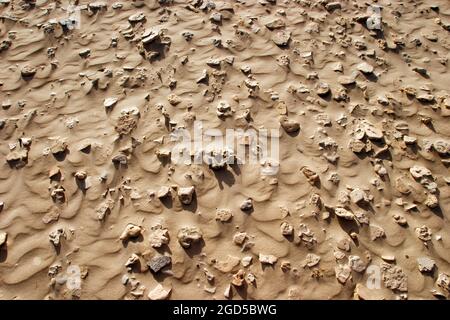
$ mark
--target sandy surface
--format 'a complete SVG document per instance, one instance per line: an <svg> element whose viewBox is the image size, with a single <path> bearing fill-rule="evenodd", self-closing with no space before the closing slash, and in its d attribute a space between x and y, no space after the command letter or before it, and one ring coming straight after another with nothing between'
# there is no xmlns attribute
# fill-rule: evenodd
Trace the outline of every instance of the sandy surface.
<svg viewBox="0 0 450 320"><path fill-rule="evenodd" d="M80 1L80 29L64 30L57 21L66 18L68 1L38 1L0 0L0 138L0 202L0 299L227 299L382 299L433 299L447 296L450 289L450 188L449 155L450 78L448 67L450 43L450 3L446 0L376 1L382 7L382 31L366 28L368 1L339 1L341 9L330 1L204 1L103 1ZM177 126L190 127L194 118L209 128L278 129L280 170L276 176L263 176L256 164L234 165L215 171L205 165L170 164L163 152L171 149L170 129ZM216 108L221 100L232 106L229 117L218 118ZM176 192L194 185L194 197L182 203ZM242 211L240 207L247 198L253 199L253 210ZM192 234L180 237L187 226ZM372 280L381 284L379 289L370 285Z"/></svg>

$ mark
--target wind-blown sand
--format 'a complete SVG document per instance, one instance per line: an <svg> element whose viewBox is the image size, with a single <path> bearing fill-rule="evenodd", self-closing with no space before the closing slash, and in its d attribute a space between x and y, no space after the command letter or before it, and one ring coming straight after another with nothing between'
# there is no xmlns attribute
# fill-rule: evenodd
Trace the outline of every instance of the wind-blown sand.
<svg viewBox="0 0 450 320"><path fill-rule="evenodd" d="M80 29L66 30L57 22L67 18L67 1L34 1L0 0L0 150L2 167L0 173L0 299L368 299L431 299L448 297L450 287L450 125L450 78L448 64L450 44L450 4L447 0L421 1L274 1L80 1ZM193 119L203 121L204 128L279 129L280 168L277 176L261 176L259 165L247 163L213 171L207 164L186 165L172 163L163 156L171 149L170 129L179 126L192 127ZM368 3L382 6L382 31L366 28ZM222 100L229 104L228 116L218 118L217 107ZM195 193L179 197L179 190L194 185ZM254 208L242 211L240 206L250 197Z"/></svg>

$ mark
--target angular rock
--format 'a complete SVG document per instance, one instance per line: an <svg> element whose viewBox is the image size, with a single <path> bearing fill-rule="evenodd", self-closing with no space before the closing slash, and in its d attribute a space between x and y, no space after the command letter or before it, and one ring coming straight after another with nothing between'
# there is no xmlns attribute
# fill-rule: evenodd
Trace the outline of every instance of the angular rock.
<svg viewBox="0 0 450 320"><path fill-rule="evenodd" d="M172 290L171 288L167 289L166 289L160 284L159 283L156 287L151 290L148 294L148 298L151 300L165 300L169 297Z"/></svg>
<svg viewBox="0 0 450 320"><path fill-rule="evenodd" d="M199 228L195 227L183 227L178 231L177 238L179 243L182 247L186 249L191 247L192 244L196 243L201 241L203 236Z"/></svg>
<svg viewBox="0 0 450 320"><path fill-rule="evenodd" d="M157 273L165 267L171 264L171 260L172 261L170 256L162 255L154 257L149 261L148 260L147 264L152 272L155 273Z"/></svg>
<svg viewBox="0 0 450 320"><path fill-rule="evenodd" d="M123 241L127 240L131 238L135 238L141 235L142 231L142 228L139 226L129 223L124 230L119 238L119 239Z"/></svg>
<svg viewBox="0 0 450 320"><path fill-rule="evenodd" d="M188 205L192 203L194 194L195 192L195 187L193 186L189 187L185 187L179 188L178 192L178 196L180 200L181 203L185 205Z"/></svg>

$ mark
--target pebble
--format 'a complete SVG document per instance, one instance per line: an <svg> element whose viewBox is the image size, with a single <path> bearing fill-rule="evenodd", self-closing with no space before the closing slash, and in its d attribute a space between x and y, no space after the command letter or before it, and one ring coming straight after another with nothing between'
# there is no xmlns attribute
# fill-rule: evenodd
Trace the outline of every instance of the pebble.
<svg viewBox="0 0 450 320"><path fill-rule="evenodd" d="M418 258L417 259L418 267L419 271L424 273L428 272L432 272L435 266L435 261L432 259L428 257L420 257Z"/></svg>
<svg viewBox="0 0 450 320"><path fill-rule="evenodd" d="M382 273L382 277L384 284L388 289L395 290L402 292L406 292L408 289L407 284L408 286L407 278L406 274L405 274L400 266L394 265L387 263L382 262L381 265Z"/></svg>
<svg viewBox="0 0 450 320"><path fill-rule="evenodd" d="M159 248L169 243L170 237L169 239L169 234L168 229L164 228L163 227L162 225L158 224L151 227L151 231L149 237L149 241L150 245L154 248Z"/></svg>
<svg viewBox="0 0 450 320"><path fill-rule="evenodd" d="M154 257L151 260L147 262L147 264L152 272L157 273L165 267L171 264L172 260L170 256L162 255Z"/></svg>
<svg viewBox="0 0 450 320"><path fill-rule="evenodd" d="M309 252L306 256L304 263L304 265L311 268L312 267L316 266L320 262L321 258L320 256L310 253Z"/></svg>
<svg viewBox="0 0 450 320"><path fill-rule="evenodd" d="M233 215L231 210L227 209L217 209L216 211L215 220L217 221L224 222L228 222L232 219Z"/></svg>
<svg viewBox="0 0 450 320"><path fill-rule="evenodd" d="M194 186L190 186L192 187L185 187L179 188L178 192L178 196L182 204L186 205L190 205L192 203L195 190Z"/></svg>
<svg viewBox="0 0 450 320"><path fill-rule="evenodd" d="M283 129L288 133L294 133L299 131L300 129L300 125L297 121L291 120L286 116L282 116L280 119L280 124Z"/></svg>
<svg viewBox="0 0 450 320"><path fill-rule="evenodd" d="M202 240L203 236L199 228L195 227L183 227L178 231L177 238L179 243L182 247L186 249L190 248L192 244L200 242Z"/></svg>
<svg viewBox="0 0 450 320"><path fill-rule="evenodd" d="M294 232L294 227L290 224L287 222L282 222L280 227L282 235L285 236L292 236Z"/></svg>
<svg viewBox="0 0 450 320"><path fill-rule="evenodd" d="M125 241L130 239L131 238L135 238L140 236L142 232L142 227L129 223L124 230L119 238L120 240Z"/></svg>
<svg viewBox="0 0 450 320"><path fill-rule="evenodd" d="M250 198L249 198L245 200L241 203L240 208L243 211L249 211L253 210L253 200Z"/></svg>
<svg viewBox="0 0 450 320"><path fill-rule="evenodd" d="M277 257L273 255L269 255L260 253L259 256L259 261L263 264L269 264L271 265L275 264L278 260L278 258Z"/></svg>
<svg viewBox="0 0 450 320"><path fill-rule="evenodd" d="M373 73L374 69L374 67L366 62L361 62L363 63L358 64L356 68L357 68L357 70L365 74L369 74Z"/></svg>
<svg viewBox="0 0 450 320"><path fill-rule="evenodd" d="M172 290L171 288L167 289L165 288L160 284L159 284L151 290L148 294L148 298L151 300L166 300L170 295Z"/></svg>
<svg viewBox="0 0 450 320"><path fill-rule="evenodd" d="M278 46L283 47L283 46L287 46L291 38L291 32L287 31L278 31L274 33L272 37L272 41Z"/></svg>

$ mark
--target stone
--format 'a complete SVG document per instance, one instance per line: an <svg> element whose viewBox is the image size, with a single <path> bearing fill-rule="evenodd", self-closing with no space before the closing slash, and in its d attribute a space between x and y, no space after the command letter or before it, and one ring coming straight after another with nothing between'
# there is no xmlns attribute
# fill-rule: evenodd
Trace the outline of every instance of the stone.
<svg viewBox="0 0 450 320"><path fill-rule="evenodd" d="M416 179L420 179L424 177L431 177L432 175L431 171L423 166L415 165L409 169L410 172L412 176Z"/></svg>
<svg viewBox="0 0 450 320"><path fill-rule="evenodd" d="M173 106L175 106L181 103L181 101L182 101L180 97L174 94L170 94L167 98L168 102Z"/></svg>
<svg viewBox="0 0 450 320"><path fill-rule="evenodd" d="M370 225L369 229L370 231L370 239L373 241L380 239L385 237L385 232L383 228L375 225Z"/></svg>
<svg viewBox="0 0 450 320"><path fill-rule="evenodd" d="M61 242L61 237L64 237L65 239L65 233L63 228L59 228L49 233L49 240L55 247L59 247Z"/></svg>
<svg viewBox="0 0 450 320"><path fill-rule="evenodd" d="M418 267L419 271L424 273L428 272L432 272L435 266L435 261L432 259L428 257L420 257L418 258L417 259Z"/></svg>
<svg viewBox="0 0 450 320"><path fill-rule="evenodd" d="M157 193L157 197L160 199L162 199L169 196L171 193L170 187L164 186L160 187L160 188Z"/></svg>
<svg viewBox="0 0 450 320"><path fill-rule="evenodd" d="M141 12L138 12L138 13L131 15L128 19L129 22L133 24L139 22L140 22L146 19L145 14Z"/></svg>
<svg viewBox="0 0 450 320"><path fill-rule="evenodd" d="M320 181L319 175L315 172L309 168L305 166L300 169L301 171L307 179L309 183L313 185L318 182Z"/></svg>
<svg viewBox="0 0 450 320"><path fill-rule="evenodd" d="M128 259L125 264L125 267L129 268L136 264L140 260L138 255L134 253L128 258Z"/></svg>
<svg viewBox="0 0 450 320"><path fill-rule="evenodd" d="M78 180L82 181L86 179L87 177L87 173L84 171L77 171L74 175L74 177Z"/></svg>
<svg viewBox="0 0 450 320"><path fill-rule="evenodd" d="M221 118L228 117L232 115L232 111L231 107L227 101L222 100L221 102L220 100L216 108L216 113L219 118Z"/></svg>
<svg viewBox="0 0 450 320"><path fill-rule="evenodd" d="M294 229L292 225L287 222L282 222L280 228L281 232L283 236L292 236L294 232Z"/></svg>
<svg viewBox="0 0 450 320"><path fill-rule="evenodd" d="M130 239L131 238L135 238L141 235L142 231L142 228L139 226L129 223L125 228L120 237L119 238L120 240L125 241Z"/></svg>
<svg viewBox="0 0 450 320"><path fill-rule="evenodd" d="M324 96L330 93L331 91L330 87L327 83L323 82L319 82L316 86L316 91L317 95L322 96Z"/></svg>
<svg viewBox="0 0 450 320"><path fill-rule="evenodd" d="M427 207L432 208L437 208L439 205L439 201L436 195L434 194L428 194L426 199L424 203Z"/></svg>
<svg viewBox="0 0 450 320"><path fill-rule="evenodd" d="M307 225L303 223L299 225L298 232L298 237L300 240L300 242L310 249L317 243L317 239L316 239L314 234L309 228Z"/></svg>
<svg viewBox="0 0 450 320"><path fill-rule="evenodd" d="M231 283L235 286L237 287L241 287L244 283L245 275L245 271L242 269L240 269L237 273L233 275Z"/></svg>
<svg viewBox="0 0 450 320"><path fill-rule="evenodd" d="M290 40L291 36L291 32L287 31L278 31L273 34L271 39L276 45L281 47L283 46L287 46Z"/></svg>
<svg viewBox="0 0 450 320"><path fill-rule="evenodd" d="M182 247L186 249L190 248L192 244L197 243L201 241L203 237L201 232L199 228L195 227L183 227L178 231L177 238L179 243Z"/></svg>
<svg viewBox="0 0 450 320"><path fill-rule="evenodd" d="M300 129L300 125L297 121L291 120L286 116L282 116L280 119L280 124L283 129L288 133L294 133L299 131Z"/></svg>
<svg viewBox="0 0 450 320"><path fill-rule="evenodd" d="M147 264L152 272L155 273L157 273L165 267L171 264L172 261L170 256L162 255L154 257L151 260L147 262Z"/></svg>
<svg viewBox="0 0 450 320"><path fill-rule="evenodd" d="M389 289L404 292L408 291L407 284L407 275L405 274L400 266L394 265L387 263L383 262L382 264L381 262L382 278L385 286Z"/></svg>
<svg viewBox="0 0 450 320"><path fill-rule="evenodd" d="M245 241L248 238L247 233L243 232L238 232L234 234L233 238L233 242L238 245L242 245Z"/></svg>
<svg viewBox="0 0 450 320"><path fill-rule="evenodd" d="M233 215L231 210L229 209L218 209L216 210L215 219L217 221L224 222L228 222L232 219Z"/></svg>
<svg viewBox="0 0 450 320"><path fill-rule="evenodd" d="M251 256L246 256L242 258L241 261L242 266L246 267L250 265L252 263L253 257Z"/></svg>
<svg viewBox="0 0 450 320"><path fill-rule="evenodd" d="M245 200L241 203L240 208L243 211L249 211L253 209L253 200L250 198L249 198Z"/></svg>
<svg viewBox="0 0 450 320"><path fill-rule="evenodd" d="M277 257L273 255L269 255L260 253L259 256L259 261L263 264L268 264L272 265L276 263L278 259Z"/></svg>
<svg viewBox="0 0 450 320"><path fill-rule="evenodd" d="M407 221L405 217L401 215L397 214L393 214L393 218L395 222L401 226L405 226L407 225Z"/></svg>
<svg viewBox="0 0 450 320"><path fill-rule="evenodd" d="M8 234L6 232L0 231L0 248L4 245L6 245L7 239Z"/></svg>
<svg viewBox="0 0 450 320"><path fill-rule="evenodd" d="M165 300L169 297L172 290L171 288L167 289L166 289L160 284L159 283L156 287L151 290L148 294L148 298L151 300Z"/></svg>
<svg viewBox="0 0 450 320"><path fill-rule="evenodd" d="M151 231L149 237L149 241L150 245L154 248L159 248L169 243L170 237L169 239L169 234L168 229L164 228L163 227L162 225L158 224L152 227L151 226Z"/></svg>
<svg viewBox="0 0 450 320"><path fill-rule="evenodd" d="M282 19L278 18L272 20L271 21L266 23L265 26L270 30L281 29L285 27L285 23Z"/></svg>
<svg viewBox="0 0 450 320"><path fill-rule="evenodd" d="M335 275L338 282L344 285L351 277L351 269L349 265L345 264L337 264L335 268Z"/></svg>
<svg viewBox="0 0 450 320"><path fill-rule="evenodd" d="M358 256L354 255L350 255L348 259L348 262L351 269L356 272L361 273L367 268L367 264Z"/></svg>
<svg viewBox="0 0 450 320"><path fill-rule="evenodd" d="M310 253L309 252L306 256L304 263L304 265L311 268L312 267L316 266L320 262L321 258L320 256Z"/></svg>
<svg viewBox="0 0 450 320"><path fill-rule="evenodd" d="M363 63L358 64L356 68L357 68L357 70L365 74L370 74L374 72L374 67L366 62L361 62Z"/></svg>
<svg viewBox="0 0 450 320"><path fill-rule="evenodd" d="M442 140L436 140L433 144L433 146L434 150L442 156L445 156L450 155L450 142Z"/></svg>
<svg viewBox="0 0 450 320"><path fill-rule="evenodd" d="M363 190L359 188L354 188L350 193L350 198L353 203L356 204L366 203L368 200L368 198L366 194Z"/></svg>
<svg viewBox="0 0 450 320"><path fill-rule="evenodd" d="M112 97L108 98L106 98L103 103L104 107L108 109L112 108L113 107L117 104L118 100L118 98Z"/></svg>
<svg viewBox="0 0 450 320"><path fill-rule="evenodd" d="M431 241L432 239L432 233L430 229L425 225L422 226L415 229L415 232L418 238L423 241Z"/></svg>
<svg viewBox="0 0 450 320"><path fill-rule="evenodd" d="M450 276L444 273L439 273L438 277L436 281L436 285L440 288L444 290L448 293L450 293Z"/></svg>
<svg viewBox="0 0 450 320"><path fill-rule="evenodd" d="M36 68L32 67L28 65L25 65L21 70L21 74L23 78L29 78L33 77L36 73Z"/></svg>
<svg viewBox="0 0 450 320"><path fill-rule="evenodd" d="M67 143L64 141L60 139L58 139L51 145L50 149L51 153L56 156L60 154L65 153L68 147Z"/></svg>
<svg viewBox="0 0 450 320"><path fill-rule="evenodd" d="M336 207L338 208L335 208L334 212L336 215L337 216L346 220L354 220L354 214L350 211L346 209L341 207Z"/></svg>
<svg viewBox="0 0 450 320"><path fill-rule="evenodd" d="M183 187L179 188L178 192L178 196L180 200L181 203L185 205L188 205L192 203L194 194L195 192L195 187L193 186L189 187Z"/></svg>

